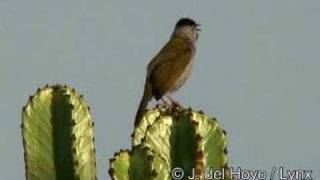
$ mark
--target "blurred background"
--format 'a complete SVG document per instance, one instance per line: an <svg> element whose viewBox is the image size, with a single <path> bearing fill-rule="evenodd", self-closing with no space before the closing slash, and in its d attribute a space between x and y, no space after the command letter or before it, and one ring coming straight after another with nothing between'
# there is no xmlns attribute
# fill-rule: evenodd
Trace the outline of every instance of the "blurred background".
<svg viewBox="0 0 320 180"><path fill-rule="evenodd" d="M23 152L20 126L21 122L21 109L38 87L42 87L46 84L69 84L82 94L90 105L96 125L95 129L98 175L98 179L107 179L108 160L115 152L125 148L130 148L130 135L133 129L133 121L143 90L147 64L151 59L168 40L177 20L182 17L191 17L203 26L197 46L197 53L192 76L178 93L173 96L184 105L193 107L217 118L221 125L228 133L230 166L253 170L260 169L271 171L272 167L282 166L286 169L302 169L313 170L312 175L314 179L320 178L320 150L319 137L320 83L319 85L320 67L320 1L277 0L261 1L249 0L235 1L229 0L221 1L213 0L163 1L153 2L149 1L83 0L41 0L0 0L0 137L0 179L7 180L24 179L24 169Z"/></svg>

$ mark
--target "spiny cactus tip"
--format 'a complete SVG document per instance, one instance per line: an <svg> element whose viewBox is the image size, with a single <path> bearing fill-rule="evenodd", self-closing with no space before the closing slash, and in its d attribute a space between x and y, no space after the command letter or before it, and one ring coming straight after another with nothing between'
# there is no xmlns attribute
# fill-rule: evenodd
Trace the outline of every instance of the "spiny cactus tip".
<svg viewBox="0 0 320 180"><path fill-rule="evenodd" d="M199 134L197 134L195 138L197 142L199 142L204 138Z"/></svg>
<svg viewBox="0 0 320 180"><path fill-rule="evenodd" d="M108 172L109 174L112 178L113 180L114 178L113 177L115 173L115 170L112 168L110 168Z"/></svg>
<svg viewBox="0 0 320 180"><path fill-rule="evenodd" d="M225 136L227 134L226 130L223 129L222 131Z"/></svg>
<svg viewBox="0 0 320 180"><path fill-rule="evenodd" d="M151 173L151 174L153 177L157 177L158 175L157 171L155 169L154 168Z"/></svg>
<svg viewBox="0 0 320 180"><path fill-rule="evenodd" d="M227 148L224 148L224 153L227 154L228 154L228 152Z"/></svg>
<svg viewBox="0 0 320 180"><path fill-rule="evenodd" d="M199 113L200 114L204 115L205 114L203 110L200 110Z"/></svg>
<svg viewBox="0 0 320 180"><path fill-rule="evenodd" d="M150 155L147 155L147 159L150 161L153 161L154 160L154 156Z"/></svg>

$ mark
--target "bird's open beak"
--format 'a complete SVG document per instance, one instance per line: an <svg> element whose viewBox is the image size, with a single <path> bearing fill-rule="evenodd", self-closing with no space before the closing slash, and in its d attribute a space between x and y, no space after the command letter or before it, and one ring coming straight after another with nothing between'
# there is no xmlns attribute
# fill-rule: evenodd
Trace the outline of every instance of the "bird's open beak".
<svg viewBox="0 0 320 180"><path fill-rule="evenodd" d="M200 24L196 24L196 29L197 31L201 31L201 29L200 26L199 28Z"/></svg>

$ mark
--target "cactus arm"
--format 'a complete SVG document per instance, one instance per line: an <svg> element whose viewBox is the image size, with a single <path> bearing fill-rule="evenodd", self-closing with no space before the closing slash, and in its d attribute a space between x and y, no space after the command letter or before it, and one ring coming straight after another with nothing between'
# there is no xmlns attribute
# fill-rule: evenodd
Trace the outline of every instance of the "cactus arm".
<svg viewBox="0 0 320 180"><path fill-rule="evenodd" d="M113 180L124 180L129 179L129 175L130 159L130 155L129 150L125 150L127 151L120 151L119 153L115 153L114 158L112 159L110 159L110 165L109 174Z"/></svg>
<svg viewBox="0 0 320 180"><path fill-rule="evenodd" d="M168 109L161 107L157 107L146 112L139 126L135 127L132 137L133 147L140 146L147 148L147 154L153 156L150 166L155 175L152 179L172 179L171 175L172 169L179 167L184 171L184 177L181 179L187 179L189 175L195 175L197 179L204 179L204 172L210 170L224 172L224 180L228 180L232 179L229 173L227 153L226 149L227 143L226 132L221 128L220 128L216 120L200 112L195 111L191 109L177 110ZM122 168L113 166L111 162L111 168L113 172L122 172ZM132 170L136 165L129 161L128 165ZM141 160L139 161L145 161L146 156L140 156ZM128 159L133 158L134 154L132 155L128 154ZM131 170L125 170L129 172ZM132 178L128 176L130 180Z"/></svg>
<svg viewBox="0 0 320 180"><path fill-rule="evenodd" d="M117 180L128 180L149 179L153 179L155 175L152 166L154 159L152 155L148 153L148 149L141 146L135 146L132 151L127 150L116 153L114 158L110 160L110 168L109 173L112 179Z"/></svg>
<svg viewBox="0 0 320 180"><path fill-rule="evenodd" d="M81 97L68 87L56 85L51 87L47 86L43 89L39 89L37 93L30 99L27 105L23 108L22 117L23 121L22 126L22 134L25 153L26 175L26 179L32 180L37 179L55 180L56 179L85 179L92 180L96 179L96 172L93 139L93 128L92 119L87 105Z"/></svg>

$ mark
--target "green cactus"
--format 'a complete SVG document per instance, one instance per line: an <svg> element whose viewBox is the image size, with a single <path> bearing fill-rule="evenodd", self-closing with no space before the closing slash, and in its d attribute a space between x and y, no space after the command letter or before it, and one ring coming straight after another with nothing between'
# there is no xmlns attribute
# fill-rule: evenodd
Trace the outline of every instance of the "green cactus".
<svg viewBox="0 0 320 180"><path fill-rule="evenodd" d="M82 97L77 94L74 90L64 86L57 85L52 87L47 86L42 89L39 89L35 95L30 97L28 104L23 108L22 117L22 128L23 142L25 154L26 174L26 179L31 180L71 180L75 179L92 180L96 179L96 168L94 144L94 139L93 124L89 109Z"/></svg>
<svg viewBox="0 0 320 180"><path fill-rule="evenodd" d="M172 170L177 167L181 168L184 172L184 177L181 179L187 179L187 177L194 174L204 180L203 173L208 172L212 174L217 171L215 179L222 179L218 173L224 173L224 179L227 180L231 179L229 169L227 163L227 152L226 148L227 144L226 134L224 130L219 127L216 119L206 116L201 112L197 112L191 109L179 110L172 110L159 106L146 112L140 125L134 129L132 137L132 144L133 148L131 151L127 150L116 153L114 158L110 160L110 166L109 173L112 179L121 180L127 180L131 179L136 180L149 180L154 179L161 180L172 179Z"/></svg>

